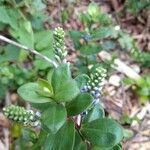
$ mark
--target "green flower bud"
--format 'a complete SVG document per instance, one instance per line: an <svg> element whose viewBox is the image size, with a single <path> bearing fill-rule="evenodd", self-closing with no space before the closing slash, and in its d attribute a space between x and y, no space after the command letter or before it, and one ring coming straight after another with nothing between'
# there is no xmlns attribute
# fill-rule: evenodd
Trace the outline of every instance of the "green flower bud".
<svg viewBox="0 0 150 150"><path fill-rule="evenodd" d="M90 79L87 84L87 86L89 90L90 91L95 90L93 91L97 90L95 91L100 91L104 83L104 81L107 75L107 73L106 69L99 67L97 68L96 68L94 73L91 73L90 78Z"/></svg>
<svg viewBox="0 0 150 150"><path fill-rule="evenodd" d="M10 106L3 108L3 112L6 117L11 120L15 122L21 123L21 124L25 125L34 126L36 123L36 126L40 125L39 117L38 119L35 114L32 110L26 110L25 108L17 106L11 105Z"/></svg>
<svg viewBox="0 0 150 150"><path fill-rule="evenodd" d="M53 35L54 38L53 47L55 55L55 59L60 63L63 61L67 54L67 53L65 45L64 36L65 38L65 33L63 29L59 27L57 28L55 28Z"/></svg>

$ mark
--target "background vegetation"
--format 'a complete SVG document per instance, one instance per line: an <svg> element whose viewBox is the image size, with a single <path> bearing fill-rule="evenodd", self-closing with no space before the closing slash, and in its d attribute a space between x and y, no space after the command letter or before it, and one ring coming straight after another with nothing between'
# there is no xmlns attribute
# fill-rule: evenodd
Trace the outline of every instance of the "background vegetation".
<svg viewBox="0 0 150 150"><path fill-rule="evenodd" d="M103 90L103 94L101 100L107 114L121 123L126 129L126 139L123 144L124 148L130 150L143 148L144 150L149 149L150 141L148 134L150 130L148 121L150 112L149 108L150 92L150 34L150 0L124 0L116 1L112 0L89 2L91 1L81 1L67 0L63 1L33 0L0 0L0 34L11 39L36 50L42 54L54 60L54 54L52 50L52 33L54 28L59 26L63 27L67 34L66 39L66 43L69 56L66 58L71 64L74 77L82 73L91 74L91 68L102 66L108 70L108 76L107 81ZM28 82L33 82L40 78L46 78L52 66L40 59L36 56L10 44L0 41L0 100L1 108L10 103L22 106L29 107L26 103L23 102L17 94L18 87ZM37 137L28 129L23 129L19 126L14 124L9 131L10 133L9 144L11 147L24 146L27 140L28 141ZM0 116L0 123L2 136L0 136L0 139L7 139L4 130L10 127L6 119ZM120 61L123 65L120 70L118 66ZM5 148L6 142L2 142Z"/></svg>

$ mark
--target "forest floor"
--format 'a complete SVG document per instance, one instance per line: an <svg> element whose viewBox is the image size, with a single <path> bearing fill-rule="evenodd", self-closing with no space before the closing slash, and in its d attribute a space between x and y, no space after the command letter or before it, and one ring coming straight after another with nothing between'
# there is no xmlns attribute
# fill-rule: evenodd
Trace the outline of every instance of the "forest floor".
<svg viewBox="0 0 150 150"><path fill-rule="evenodd" d="M104 91L105 95L102 99L104 106L109 114L114 118L121 122L126 129L131 133L131 138L123 142L123 150L150 150L150 104L148 101L145 105L141 105L137 96L133 92L134 87L126 87L119 83L119 85L117 81L122 79L126 74L120 74L117 70L109 79L105 86ZM143 10L139 13L135 15L129 13L125 8L125 2L118 1L112 0L97 0L96 3L100 5L103 12L110 13L116 20L119 26L123 29L127 31L136 39L139 46L143 51L150 51L150 35L149 31L150 27L150 10L148 11ZM66 30L70 28L79 30L83 30L83 25L79 22L74 13L83 10L84 11L87 7L90 2L86 0L78 1L73 6L64 1L60 3L56 0L57 1L49 1L49 6L48 4L46 10L53 20L52 24L46 23L45 26L47 28L52 28L58 26L63 26ZM125 60L130 67L138 71L137 73L140 75L145 72L149 72L149 69L144 69L139 67L138 64L132 64L129 58L122 52L119 59ZM0 137L7 136L7 130L3 130L3 127L7 127L10 125L5 118L0 113ZM67 9L71 15L66 23L62 25L60 24L60 15L59 10L64 10L62 9ZM76 55L73 45L70 40L66 40L70 42L66 42L68 48L71 52L68 60L74 61L72 60L75 59ZM8 95L8 99L14 100L17 96L14 94L12 95ZM112 80L116 80L117 82L112 82ZM128 121L124 121L126 117ZM0 147L2 144L0 142Z"/></svg>

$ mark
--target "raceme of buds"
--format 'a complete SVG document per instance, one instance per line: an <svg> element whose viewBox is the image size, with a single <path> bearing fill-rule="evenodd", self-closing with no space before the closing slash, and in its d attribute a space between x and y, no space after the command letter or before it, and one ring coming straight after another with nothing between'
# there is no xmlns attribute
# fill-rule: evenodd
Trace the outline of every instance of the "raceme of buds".
<svg viewBox="0 0 150 150"><path fill-rule="evenodd" d="M34 127L40 125L39 117L41 116L37 115L36 116L36 112L35 114L32 110L26 110L25 108L17 106L11 105L10 106L3 108L3 112L6 117L11 120L15 122L17 122L27 126L28 125Z"/></svg>
<svg viewBox="0 0 150 150"><path fill-rule="evenodd" d="M100 94L103 86L104 84L105 79L107 75L107 70L103 68L100 67L96 68L96 69L94 73L91 73L90 78L87 84L87 85L84 86L81 90L82 93L87 92L91 93L94 99L93 100L92 106L85 111L81 113L81 115L82 117L87 114L88 114L88 110L89 112L93 106L94 107L97 103L99 103Z"/></svg>
<svg viewBox="0 0 150 150"><path fill-rule="evenodd" d="M91 73L90 78L90 79L87 84L88 91L89 90L92 94L93 96L97 96L94 94L96 94L101 91L102 88L104 84L105 79L107 75L106 72L107 72L106 69L99 67L100 68L96 68L95 73Z"/></svg>
<svg viewBox="0 0 150 150"><path fill-rule="evenodd" d="M53 46L56 60L60 63L63 61L67 54L65 43L64 41L65 33L63 29L59 27L55 28L53 35L54 39Z"/></svg>
<svg viewBox="0 0 150 150"><path fill-rule="evenodd" d="M82 90L82 92L90 92L94 98L95 101L99 101L100 93L102 88L104 84L105 79L107 75L107 73L106 69L100 67L96 68L96 69L94 73L91 73L90 78L90 79L87 84Z"/></svg>

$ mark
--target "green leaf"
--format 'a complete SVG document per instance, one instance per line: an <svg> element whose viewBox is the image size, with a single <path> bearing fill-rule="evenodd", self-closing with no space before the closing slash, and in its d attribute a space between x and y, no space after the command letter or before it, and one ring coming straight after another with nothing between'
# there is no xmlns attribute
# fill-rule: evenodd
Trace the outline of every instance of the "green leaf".
<svg viewBox="0 0 150 150"><path fill-rule="evenodd" d="M55 88L55 90L54 99L59 102L68 102L72 100L72 99L78 95L79 91L77 84L74 80L71 80L69 81L64 82L64 80L61 85L61 81L59 87Z"/></svg>
<svg viewBox="0 0 150 150"><path fill-rule="evenodd" d="M39 137L41 138L38 138L37 143L38 145L43 146L44 142L45 144L45 140L47 137L48 133L46 131L42 130L40 130Z"/></svg>
<svg viewBox="0 0 150 150"><path fill-rule="evenodd" d="M75 137L75 127L73 122L71 121L67 121L64 125L56 134L52 134L50 133L47 138L46 141L44 148L44 150L73 150L74 143Z"/></svg>
<svg viewBox="0 0 150 150"><path fill-rule="evenodd" d="M72 30L68 33L70 33L70 36L72 39L76 49L77 49L81 46L80 42L79 42L82 37L82 33L78 31L74 30Z"/></svg>
<svg viewBox="0 0 150 150"><path fill-rule="evenodd" d="M90 45L85 45L83 46L79 49L81 53L81 54L88 55L92 55L97 53L101 51L102 49L103 48L99 45L93 44L88 44Z"/></svg>
<svg viewBox="0 0 150 150"><path fill-rule="evenodd" d="M0 22L6 23L10 23L11 21L6 8L4 7L0 7Z"/></svg>
<svg viewBox="0 0 150 150"><path fill-rule="evenodd" d="M77 131L75 134L75 141L73 150L85 150L89 149L87 148L87 144L83 142L79 134L78 133Z"/></svg>
<svg viewBox="0 0 150 150"><path fill-rule="evenodd" d="M98 119L91 122L83 125L81 128L81 132L85 137L86 138L90 141L92 145L99 146L102 148L107 148L112 147L119 143L122 139L123 138L123 134L122 127L117 123L113 120L106 118L102 118L104 119Z"/></svg>
<svg viewBox="0 0 150 150"><path fill-rule="evenodd" d="M68 64L63 64L65 65L62 65L55 69L52 76L52 85L54 92L54 99L59 102L68 102L72 100L72 99L78 95L79 91L76 81L71 78L71 74Z"/></svg>
<svg viewBox="0 0 150 150"><path fill-rule="evenodd" d="M46 6L42 0L34 0L30 2L32 2L31 6L32 4L32 8L36 10L35 12L44 10L46 7Z"/></svg>
<svg viewBox="0 0 150 150"><path fill-rule="evenodd" d="M80 74L82 75L78 75L75 79L77 82L79 89L83 88L87 83L89 80L89 79L88 75L84 74Z"/></svg>
<svg viewBox="0 0 150 150"><path fill-rule="evenodd" d="M94 40L106 38L110 37L115 38L118 36L119 31L114 29L116 28L114 27L110 26L112 27L102 27L93 31L92 33L92 37Z"/></svg>
<svg viewBox="0 0 150 150"><path fill-rule="evenodd" d="M133 39L129 34L121 32L120 35L120 39L119 37L118 41L123 49L130 50L132 49L134 44L133 45L134 41Z"/></svg>
<svg viewBox="0 0 150 150"><path fill-rule="evenodd" d="M121 144L118 144L114 146L109 148L102 148L98 146L94 146L93 149L94 150L122 150L122 148Z"/></svg>
<svg viewBox="0 0 150 150"><path fill-rule="evenodd" d="M125 129L123 130L124 140L128 140L134 136L134 132L132 130L128 129Z"/></svg>
<svg viewBox="0 0 150 150"><path fill-rule="evenodd" d="M104 14L102 10L100 13L99 11L99 15L95 18L91 18L94 20L92 21L96 21L100 23L102 27L103 25L104 27L110 25L114 24L113 23L113 22L112 18L108 15L110 14L105 13Z"/></svg>
<svg viewBox="0 0 150 150"><path fill-rule="evenodd" d="M116 43L110 40L109 42L109 40L104 42L103 41L102 47L103 49L109 51L107 50L111 50L115 49Z"/></svg>
<svg viewBox="0 0 150 150"><path fill-rule="evenodd" d="M3 51L4 49L4 53L2 54L1 54L0 58L0 62L7 61L14 61L18 60L20 52L20 49L12 45L9 44L7 45L3 47L1 47Z"/></svg>
<svg viewBox="0 0 150 150"><path fill-rule="evenodd" d="M64 124L66 121L67 117L67 113L65 108L61 105L55 104L53 104L49 106L49 108L44 111L42 115L42 123L50 130L51 130L52 133L56 133Z"/></svg>
<svg viewBox="0 0 150 150"><path fill-rule="evenodd" d="M95 18L96 17L99 15L99 10L100 12L98 5L95 3L94 2L90 3L90 5L88 7L88 13L90 16Z"/></svg>
<svg viewBox="0 0 150 150"><path fill-rule="evenodd" d="M31 106L35 108L41 110L39 111L44 111L50 107L52 103L56 104L55 103L53 100L52 102L42 103L31 103Z"/></svg>
<svg viewBox="0 0 150 150"><path fill-rule="evenodd" d="M37 92L39 89L39 87L37 83L29 83L22 85L18 90L18 94L26 101L33 103L42 103L51 102L51 99L46 97L44 97L38 94Z"/></svg>
<svg viewBox="0 0 150 150"><path fill-rule="evenodd" d="M8 24L13 28L17 28L18 27L18 23L17 20L21 18L18 12L18 10L12 9L6 7L2 7L1 5L0 10L0 22L7 24Z"/></svg>
<svg viewBox="0 0 150 150"><path fill-rule="evenodd" d="M72 79L71 76L71 72L69 66L69 64L63 64L58 67L56 68L55 69L53 73L52 80L55 84L56 82L56 87L58 83L57 84L57 80L59 82L63 82L63 80L66 81Z"/></svg>
<svg viewBox="0 0 150 150"><path fill-rule="evenodd" d="M26 20L21 20L18 22L18 26L14 28L11 28L10 31L11 35L15 38L19 40L18 41L22 44L24 44L24 45L29 47L30 48L34 48L34 39L32 27L30 22Z"/></svg>
<svg viewBox="0 0 150 150"><path fill-rule="evenodd" d="M37 81L39 88L38 93L43 96L50 97L52 97L54 93L53 94L53 89L51 83L43 79L38 79L38 83Z"/></svg>
<svg viewBox="0 0 150 150"><path fill-rule="evenodd" d="M90 94L84 93L79 94L75 99L72 100L72 101L66 105L67 110L67 114L70 116L74 116L81 113L82 112L91 105L93 98Z"/></svg>
<svg viewBox="0 0 150 150"><path fill-rule="evenodd" d="M94 121L95 120L99 119L104 118L105 115L104 110L101 106L102 105L98 104L96 106L92 108L84 118L83 120L83 124Z"/></svg>
<svg viewBox="0 0 150 150"><path fill-rule="evenodd" d="M46 70L46 69L51 67L53 66L49 63L40 59L38 58L40 57L36 57L36 58L33 63L34 63L34 65L37 69L42 70ZM50 50L42 50L40 53L46 56L51 59L54 57L54 53Z"/></svg>
<svg viewBox="0 0 150 150"><path fill-rule="evenodd" d="M52 75L53 75L54 68L51 68L47 75L47 79L49 83L50 82L51 84L52 80L51 82L52 79Z"/></svg>
<svg viewBox="0 0 150 150"><path fill-rule="evenodd" d="M35 48L39 50L42 50L48 48L50 50L52 50L52 43L53 45L52 41L53 43L52 35L53 35L51 31L49 30L44 30L46 31L42 31L34 33L35 41Z"/></svg>
<svg viewBox="0 0 150 150"><path fill-rule="evenodd" d="M0 81L0 90L1 88L0 93L0 103L2 101L5 96L6 90L7 90L5 86L3 84L1 80Z"/></svg>
<svg viewBox="0 0 150 150"><path fill-rule="evenodd" d="M8 44L6 47L6 51L5 52L7 53L5 53L9 61L14 61L18 59L20 54L20 49L15 46Z"/></svg>
<svg viewBox="0 0 150 150"><path fill-rule="evenodd" d="M122 150L122 145L121 144L117 144L117 145L113 147L113 150Z"/></svg>

